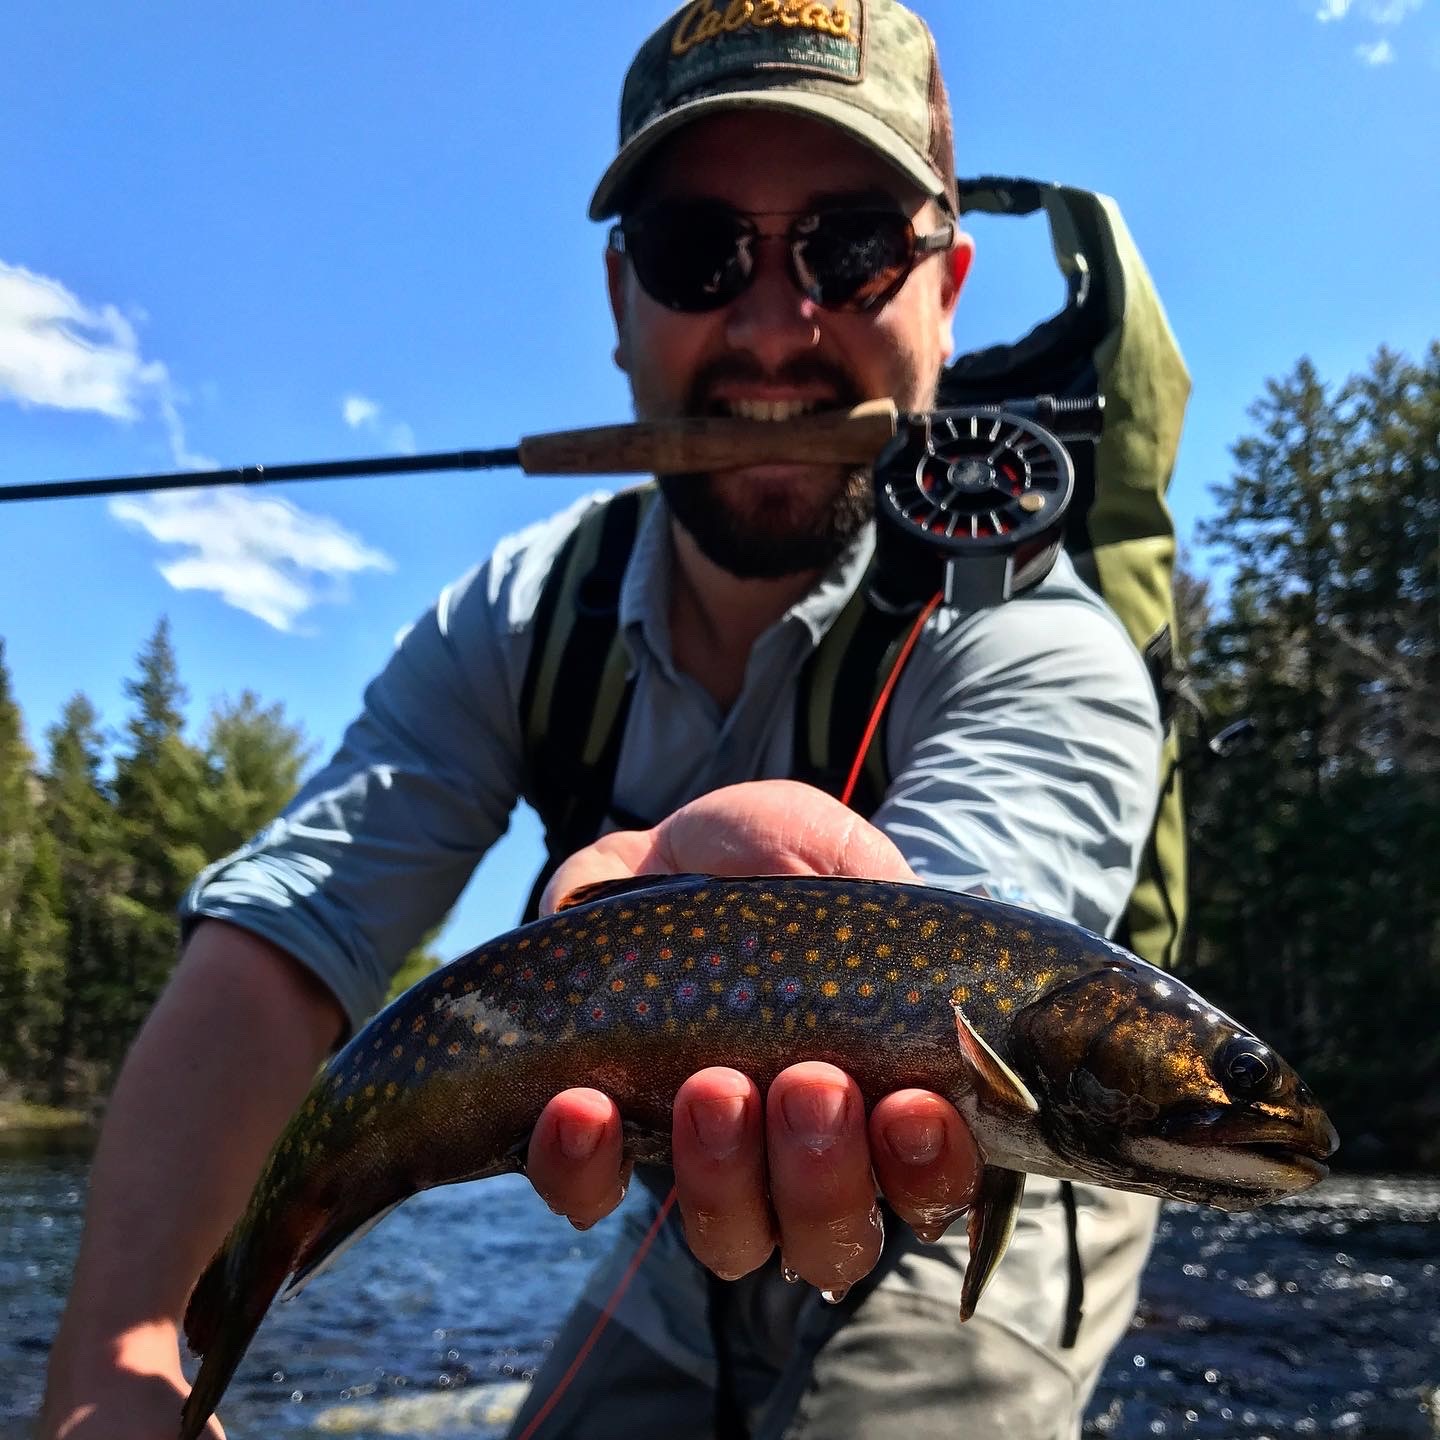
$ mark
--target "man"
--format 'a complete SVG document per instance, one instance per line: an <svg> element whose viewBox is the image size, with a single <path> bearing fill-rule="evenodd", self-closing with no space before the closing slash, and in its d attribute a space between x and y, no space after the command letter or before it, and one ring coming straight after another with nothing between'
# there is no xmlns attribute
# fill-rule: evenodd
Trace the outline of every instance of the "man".
<svg viewBox="0 0 1440 1440"><path fill-rule="evenodd" d="M571 857L551 881L550 900L588 879L657 871L846 873L985 889L1107 929L1122 912L1152 809L1160 732L1147 677L1118 624L1063 560L1036 592L995 611L938 613L929 623L896 693L886 744L893 782L872 826L820 793L788 781L796 671L859 584L873 548L867 478L827 466L769 465L709 476L668 477L636 540L619 607L637 681L614 789L618 809L668 818L651 830L613 832ZM1155 1209L1151 1201L1078 1187L1079 1228L1068 1227L1055 1184L1034 1182L1013 1245L974 1321L956 1320L965 1241L945 1232L972 1195L977 1159L962 1120L942 1097L911 1090L885 1099L868 1118L847 1075L800 1058L764 1095L737 1070L702 1071L676 1097L674 1176L680 1207L585 1366L562 1394L557 1383L629 1256L629 1240L588 1289L520 1423L548 1404L540 1436L910 1437L1071 1435L1105 1353L1127 1323ZM446 909L528 785L518 710L539 591L585 505L505 543L405 636L335 758L266 834L201 878L186 904L188 943L174 979L124 1066L98 1152L75 1289L54 1350L44 1434L69 1440L169 1440L182 1391L174 1320L320 1059L379 1003L390 969ZM932 404L972 247L958 231L949 114L928 29L895 1L696 0L663 25L636 57L622 99L622 147L592 201L592 218L621 217L606 258L622 366L641 418L726 413L764 420L890 395L906 410ZM554 1099L534 1132L527 1173L551 1207L586 1226L612 1210L624 1192L620 1117L603 1093L577 1089ZM845 1298L882 1255L877 1183L895 1217L880 1278ZM1084 1274L1084 1320L1073 1334L1078 1271Z"/></svg>

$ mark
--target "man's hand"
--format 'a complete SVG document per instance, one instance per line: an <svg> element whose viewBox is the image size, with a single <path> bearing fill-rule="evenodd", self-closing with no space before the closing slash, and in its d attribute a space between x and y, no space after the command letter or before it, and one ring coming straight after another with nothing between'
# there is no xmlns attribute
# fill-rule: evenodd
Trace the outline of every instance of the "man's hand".
<svg viewBox="0 0 1440 1440"><path fill-rule="evenodd" d="M975 1146L961 1117L942 1097L912 1089L884 1097L867 1117L855 1082L832 1065L803 1061L780 1073L764 1097L748 1077L728 1068L706 1069L689 1078L677 1095L673 1118L673 1164L688 1242L699 1260L722 1278L737 1278L763 1264L778 1242L786 1267L823 1290L840 1290L861 1279L878 1260L882 1239L874 1198L877 1185L896 1212L925 1239L936 1239L970 1201L980 1166ZM650 831L612 833L571 857L555 872L541 904L548 911L584 883L651 873L820 874L914 882L913 873L889 838L824 793L792 781L761 781L719 790L684 807ZM556 1095L538 1122L529 1148L528 1175L545 1202L583 1229L615 1209L623 1193L621 1123L617 1107L597 1090L575 1089Z"/></svg>

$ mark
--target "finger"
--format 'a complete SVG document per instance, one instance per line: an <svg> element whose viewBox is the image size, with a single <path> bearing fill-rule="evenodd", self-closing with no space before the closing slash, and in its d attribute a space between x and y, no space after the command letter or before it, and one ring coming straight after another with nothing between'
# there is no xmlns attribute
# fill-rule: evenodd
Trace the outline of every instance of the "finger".
<svg viewBox="0 0 1440 1440"><path fill-rule="evenodd" d="M831 1295L844 1291L868 1272L879 1257L883 1235L872 1172L862 1096L854 1082L836 1067L818 1062L802 1062L779 1074L767 1096L767 1146L771 1196L779 1227L783 1260L789 1269Z"/></svg>
<svg viewBox="0 0 1440 1440"><path fill-rule="evenodd" d="M982 1164L969 1128L953 1107L937 1094L919 1090L904 1090L885 1097L875 1106L868 1125L876 1179L891 1206L922 1240L933 1244L972 1201Z"/></svg>
<svg viewBox="0 0 1440 1440"><path fill-rule="evenodd" d="M542 915L552 914L564 899L582 886L613 879L625 879L657 867L651 862L652 844L651 831L616 831L568 856L560 865L543 890L539 908Z"/></svg>
<svg viewBox="0 0 1440 1440"><path fill-rule="evenodd" d="M545 1107L531 1137L527 1155L527 1176L550 1209L567 1217L577 1228L586 1229L610 1213L624 1197L626 1176L622 1153L622 1132L619 1111L608 1097L593 1089L572 1089L560 1093Z"/></svg>
<svg viewBox="0 0 1440 1440"><path fill-rule="evenodd" d="M767 1196L764 1150L763 1104L758 1088L744 1075L730 1068L702 1070L681 1085L673 1110L672 1149L676 1189L690 1248L700 1262L723 1279L737 1279L762 1265L774 1249L775 1230Z"/></svg>

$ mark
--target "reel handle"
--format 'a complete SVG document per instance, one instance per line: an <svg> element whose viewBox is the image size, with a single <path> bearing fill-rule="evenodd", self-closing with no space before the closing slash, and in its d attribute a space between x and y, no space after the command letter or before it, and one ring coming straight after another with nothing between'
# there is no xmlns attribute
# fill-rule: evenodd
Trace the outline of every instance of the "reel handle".
<svg viewBox="0 0 1440 1440"><path fill-rule="evenodd" d="M895 437L899 426L898 410L891 399L866 402L847 412L819 413L781 422L712 418L644 422L544 434L523 438L518 448L520 468L531 475L679 474L775 463L829 463L871 466L882 449Z"/></svg>

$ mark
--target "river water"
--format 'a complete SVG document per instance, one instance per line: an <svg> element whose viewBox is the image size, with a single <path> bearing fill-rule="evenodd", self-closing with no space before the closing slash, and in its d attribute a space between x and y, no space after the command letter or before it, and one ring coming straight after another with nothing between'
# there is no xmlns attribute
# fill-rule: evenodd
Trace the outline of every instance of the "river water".
<svg viewBox="0 0 1440 1440"><path fill-rule="evenodd" d="M1186 1205L1167 1205L1135 1325L1112 1357L1088 1417L1085 1436L1117 1440L1186 1436L1239 1440L1301 1436L1355 1440L1431 1440L1440 1435L1440 1182L1341 1176L1292 1201L1239 1217ZM431 1192L409 1202L292 1303L272 1309L226 1397L223 1412L230 1440L317 1440L336 1435L417 1440L490 1440L500 1434L588 1267L611 1243L613 1220L581 1236L545 1211L523 1180L506 1178ZM83 1160L0 1160L0 1440L18 1440L38 1403L45 1362L78 1240L85 1174Z"/></svg>

